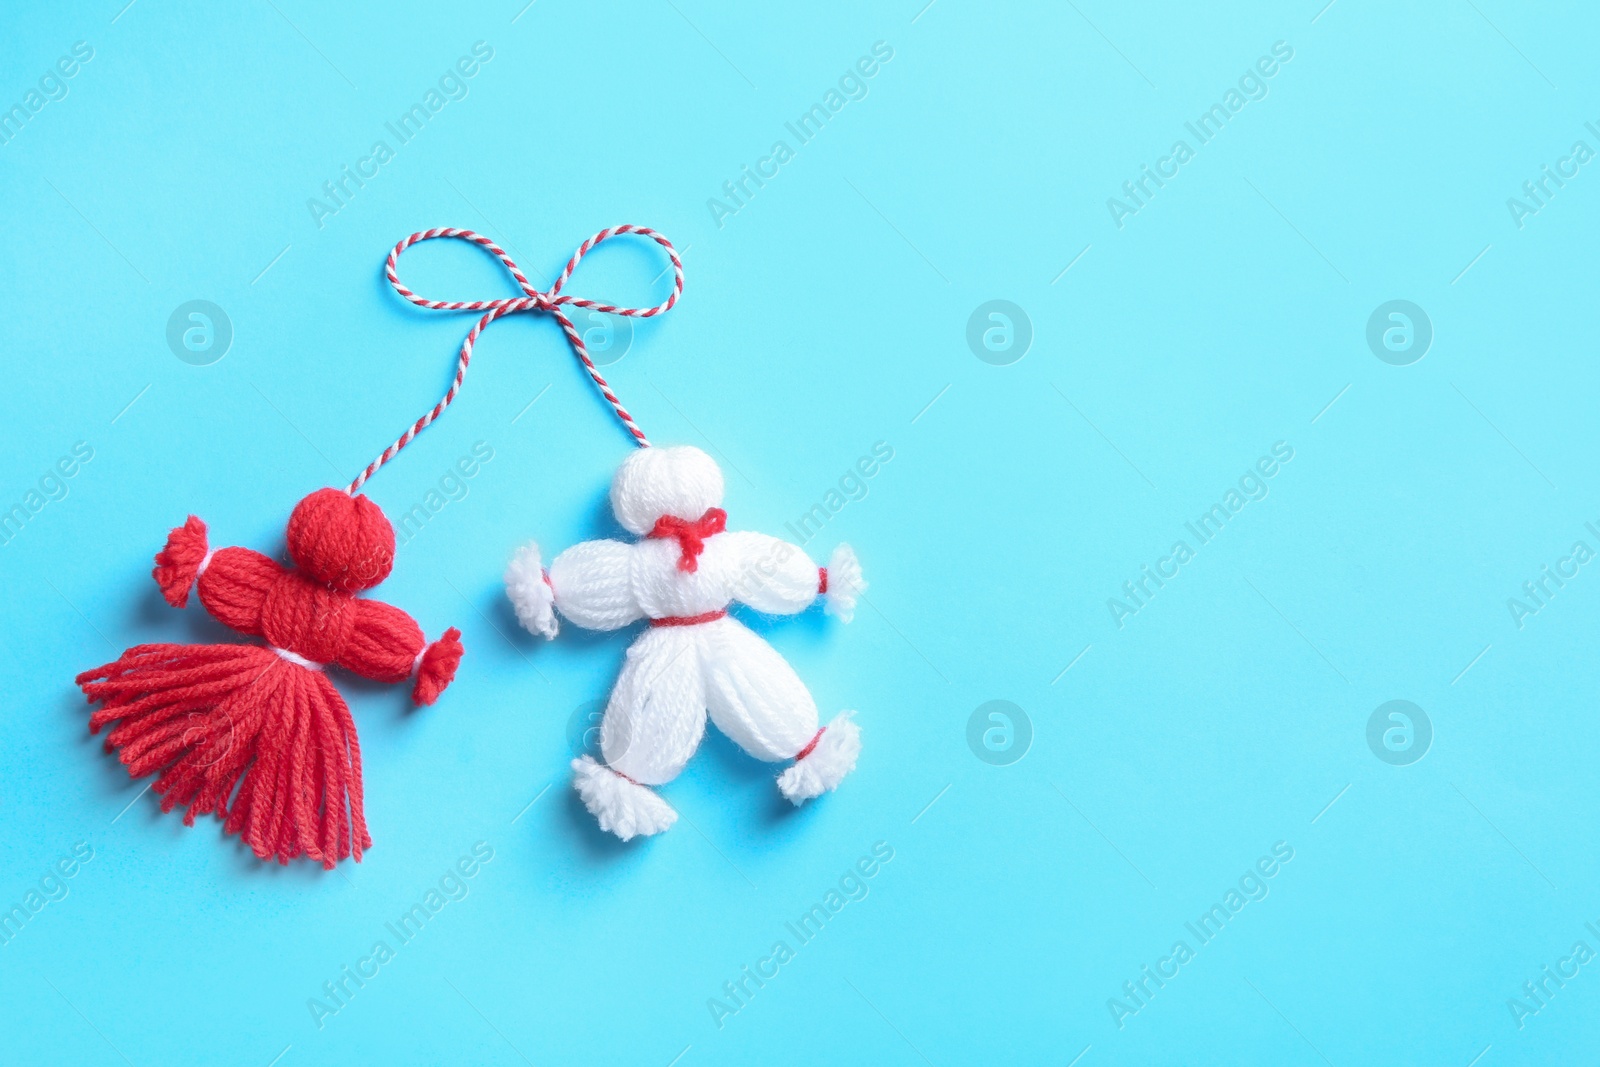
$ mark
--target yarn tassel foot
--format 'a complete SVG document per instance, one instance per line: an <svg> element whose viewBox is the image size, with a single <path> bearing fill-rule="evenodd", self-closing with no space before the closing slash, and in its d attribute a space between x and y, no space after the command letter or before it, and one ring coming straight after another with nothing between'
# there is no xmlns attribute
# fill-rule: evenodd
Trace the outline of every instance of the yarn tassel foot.
<svg viewBox="0 0 1600 1067"><path fill-rule="evenodd" d="M346 704L322 672L296 664L261 646L148 644L131 648L114 662L80 674L76 680L91 703L103 705L90 716L91 734L111 725L104 747L115 750L133 778L158 773L154 787L165 813L182 806L186 826L198 815L212 813L223 819L225 832L236 833L261 859L276 858L281 864L303 855L330 869L342 858L359 859L372 842L364 820L360 756L354 723Z"/></svg>
<svg viewBox="0 0 1600 1067"><path fill-rule="evenodd" d="M844 711L826 726L811 751L806 752L777 779L778 787L783 796L796 806L835 788L855 767L861 748L859 727L852 721L854 711Z"/></svg>
<svg viewBox="0 0 1600 1067"><path fill-rule="evenodd" d="M600 828L614 834L624 841L640 836L652 835L668 829L678 818L676 811L649 788L623 776L586 755L572 761L575 788L583 800L588 811L597 818Z"/></svg>

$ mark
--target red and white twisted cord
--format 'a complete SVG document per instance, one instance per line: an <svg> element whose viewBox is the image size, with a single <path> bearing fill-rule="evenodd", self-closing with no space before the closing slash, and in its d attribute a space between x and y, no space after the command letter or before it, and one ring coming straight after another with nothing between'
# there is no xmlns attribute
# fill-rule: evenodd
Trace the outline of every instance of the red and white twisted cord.
<svg viewBox="0 0 1600 1067"><path fill-rule="evenodd" d="M462 344L454 378L443 398L365 468L345 490L353 496L372 475L445 411L461 389L477 338L488 325L503 316L526 311L546 311L556 318L582 365L616 415L642 448L651 444L596 367L575 325L561 307L566 304L599 312L639 318L651 318L670 310L682 296L683 274L681 259L669 240L650 228L626 224L601 230L580 245L550 289L542 292L533 286L508 254L492 240L471 230L443 227L413 233L402 240L388 254L385 271L388 281L398 294L418 306L435 310L484 312ZM650 238L666 250L674 272L673 291L661 304L646 308L620 307L566 294L561 291L584 256L606 239L631 233ZM441 237L466 239L488 250L502 262L523 292L524 296L482 301L433 301L418 296L398 279L397 265L400 255L414 243Z"/></svg>

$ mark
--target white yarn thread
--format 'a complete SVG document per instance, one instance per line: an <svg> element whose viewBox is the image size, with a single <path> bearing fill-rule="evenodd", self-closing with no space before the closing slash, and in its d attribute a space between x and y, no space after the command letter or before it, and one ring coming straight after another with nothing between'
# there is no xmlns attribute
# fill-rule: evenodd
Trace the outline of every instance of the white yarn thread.
<svg viewBox="0 0 1600 1067"><path fill-rule="evenodd" d="M312 661L289 650L275 646L269 646L274 653L289 662L316 671L323 671L326 665Z"/></svg>
<svg viewBox="0 0 1600 1067"><path fill-rule="evenodd" d="M585 542L561 552L544 571L537 543L518 549L506 570L507 592L521 624L532 633L550 638L558 631L557 613L584 629L615 630L641 620L713 618L693 624L651 626L632 643L601 723L601 764L587 756L573 762L574 786L602 828L625 839L669 828L677 814L648 788L674 780L701 742L707 718L753 757L771 762L790 760L816 737L819 719L814 699L786 660L742 623L722 613L735 601L768 614L795 614L816 603L820 570L799 547L760 533L732 531L707 536L693 571L682 570L683 549L677 539L645 537L665 515L692 523L723 501L724 478L712 458L695 447L644 448L627 457L612 483L611 503L620 525L644 539L631 543L608 539ZM778 779L781 793L796 804L830 790L855 766L860 732L846 713L831 723L812 752ZM829 561L826 607L847 622L865 585L854 552L842 545Z"/></svg>

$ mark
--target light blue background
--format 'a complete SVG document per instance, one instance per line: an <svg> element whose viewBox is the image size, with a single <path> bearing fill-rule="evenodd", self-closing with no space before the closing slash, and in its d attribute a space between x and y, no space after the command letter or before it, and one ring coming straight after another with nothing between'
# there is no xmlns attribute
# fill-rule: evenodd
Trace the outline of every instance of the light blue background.
<svg viewBox="0 0 1600 1067"><path fill-rule="evenodd" d="M0 37L0 105L10 106L80 39L95 56L0 152L6 410L0 503L9 508L78 440L95 456L0 552L6 608L0 627L0 906L15 904L80 840L94 856L0 952L6 1060L82 1064L1149 1064L1523 1064L1565 1062L1600 1042L1600 963L1590 963L1519 1029L1506 1002L1600 925L1594 647L1600 588L1591 563L1519 630L1506 603L1600 521L1594 320L1600 179L1592 162L1519 230L1505 203L1600 120L1594 16L1579 4L1449 3L987 5L953 0L791 5L468 0L447 5L110 3L9 5ZM392 242L429 225L471 226L506 243L534 278L549 278L584 236L623 220L658 227L686 251L687 296L608 371L652 437L707 447L724 463L733 525L780 534L880 440L895 456L807 549L852 542L873 585L852 627L813 614L764 628L831 712L858 707L866 749L840 792L790 814L761 767L716 735L666 795L685 818L666 836L624 847L599 835L567 786L568 721L607 692L629 635L534 641L515 629L498 578L512 547L533 535L554 549L610 530L603 493L627 445L548 319L521 316L489 330L457 405L369 486L392 517L412 506L479 440L495 457L408 545L379 593L437 632L459 624L469 656L438 706L411 712L402 691L340 679L361 730L373 851L336 872L260 865L211 819L186 829L91 739L72 675L142 641L226 639L220 626L159 604L147 571L168 527L197 512L218 541L278 551L288 509L311 488L344 482L440 393L470 318L404 306L379 273ZM1121 230L1105 204L1280 40L1294 59ZM880 39L895 58L736 215L717 226L707 204ZM480 39L495 58L320 229L306 204ZM1295 458L1120 630L1106 604L1280 440ZM895 858L720 1029L707 1004L881 840ZM307 1005L480 840L494 858L320 1030ZM1109 1006L1279 841L1294 860L1120 1030ZM513 293L493 261L464 246L410 253L404 277L427 296L473 300ZM638 246L595 254L570 291L637 304L661 298L660 257ZM1420 363L1391 367L1366 347L1367 316L1391 298L1423 306L1436 335ZM166 347L167 316L191 298L222 305L236 334L220 363L192 367ZM1025 308L1035 339L1021 362L994 367L966 347L967 316L996 297ZM1367 718L1391 698L1425 708L1435 737L1421 762L1392 767L1367 748ZM1035 733L1025 759L997 768L968 750L968 716L994 698L1022 707Z"/></svg>

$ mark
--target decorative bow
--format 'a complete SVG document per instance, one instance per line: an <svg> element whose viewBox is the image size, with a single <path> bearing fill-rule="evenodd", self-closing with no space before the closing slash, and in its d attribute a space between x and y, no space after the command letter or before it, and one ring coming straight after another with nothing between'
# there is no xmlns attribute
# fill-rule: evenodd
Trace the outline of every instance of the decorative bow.
<svg viewBox="0 0 1600 1067"><path fill-rule="evenodd" d="M699 519L691 521L671 516L661 516L647 536L653 538L675 538L680 546L681 554L677 565L679 570L692 574L698 570L698 557L704 549L705 540L713 535L724 532L726 525L726 513L723 509L714 507L707 510Z"/></svg>
<svg viewBox="0 0 1600 1067"><path fill-rule="evenodd" d="M580 245L550 288L541 292L532 285L508 254L489 238L470 230L446 227L416 232L400 241L387 256L385 275L397 293L418 306L435 310L484 312L463 341L454 378L444 397L354 479L347 491L354 494L364 482L443 412L454 399L462 385L478 335L491 323L502 316L527 311L545 311L555 316L579 360L613 410L641 447L649 447L648 440L595 366L575 325L562 309L562 304L636 318L651 318L670 310L681 297L684 279L681 259L669 240L650 228L626 224L601 230ZM675 275L672 293L659 305L645 308L620 307L562 293L562 289L583 257L600 243L612 237L634 233L648 238L666 249ZM488 250L502 262L523 292L524 296L482 301L434 301L421 298L397 279L398 256L413 244L440 237L466 239Z"/></svg>

